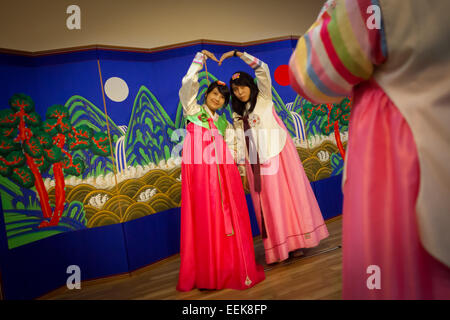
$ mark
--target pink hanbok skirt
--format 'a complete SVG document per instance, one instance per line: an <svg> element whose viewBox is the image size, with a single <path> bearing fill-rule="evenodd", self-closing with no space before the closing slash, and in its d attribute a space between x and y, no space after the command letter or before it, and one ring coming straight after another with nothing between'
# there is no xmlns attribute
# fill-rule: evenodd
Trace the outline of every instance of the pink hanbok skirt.
<svg viewBox="0 0 450 320"><path fill-rule="evenodd" d="M422 246L420 241L415 207L419 188L420 178L418 155L413 136L408 124L395 105L381 88L372 80L359 85L354 92L354 102L349 125L349 136L347 152L347 177L344 187L343 230L343 299L450 299L450 269L433 258Z"/></svg>
<svg viewBox="0 0 450 320"><path fill-rule="evenodd" d="M329 236L328 231L313 191L304 170L296 148L288 132L286 142L283 149L277 156L272 158L266 163L261 165L261 193L254 192L254 182L250 164L246 162L246 172L258 223L261 230L261 212L263 213L267 236L263 241L265 252L266 263L268 264L285 260L289 257L289 252L302 248L308 248L317 246L321 240ZM287 132L286 127L273 108L273 114L280 126Z"/></svg>

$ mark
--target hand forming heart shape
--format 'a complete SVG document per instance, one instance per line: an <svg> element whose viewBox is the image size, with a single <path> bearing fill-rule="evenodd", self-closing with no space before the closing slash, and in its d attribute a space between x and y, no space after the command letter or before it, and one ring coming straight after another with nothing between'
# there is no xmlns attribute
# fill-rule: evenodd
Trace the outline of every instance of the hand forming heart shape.
<svg viewBox="0 0 450 320"><path fill-rule="evenodd" d="M207 57L217 62L220 67L222 63L225 59L235 56L235 55L239 57L243 54L242 53L236 50L233 50L225 53L221 56L220 60L217 59L214 54L206 50L202 50L202 53Z"/></svg>

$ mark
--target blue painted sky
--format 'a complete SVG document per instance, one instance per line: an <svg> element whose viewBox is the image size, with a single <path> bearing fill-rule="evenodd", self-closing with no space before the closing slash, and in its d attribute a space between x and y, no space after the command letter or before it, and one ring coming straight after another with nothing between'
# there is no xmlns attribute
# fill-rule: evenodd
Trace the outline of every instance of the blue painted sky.
<svg viewBox="0 0 450 320"><path fill-rule="evenodd" d="M129 90L129 96L122 102L115 102L105 96L108 115L118 125L128 125L135 97L141 85L145 86L152 92L171 118L175 120L177 106L179 101L178 94L181 84L181 79L187 71L196 52L202 49L197 45L189 47L157 53L108 52L99 54L94 49L90 52L63 54L30 59L30 58L12 60L4 56L0 58L0 110L8 107L8 100L11 95L18 92L26 93L34 99L37 111L44 118L46 109L53 104L64 104L72 95L81 95L104 111L97 61L99 55L102 72L103 84L111 77L119 77L127 83ZM288 62L293 49L284 42L259 45L238 49L254 55L268 64L271 72L273 85L285 103L292 102L296 95L290 86L279 86L274 79L275 68ZM208 71L219 79L228 83L231 76L235 71L240 70L253 74L253 70L238 58L229 58L219 67L213 60L208 60ZM232 49L223 46L212 45L204 47L215 53L219 59L223 52Z"/></svg>

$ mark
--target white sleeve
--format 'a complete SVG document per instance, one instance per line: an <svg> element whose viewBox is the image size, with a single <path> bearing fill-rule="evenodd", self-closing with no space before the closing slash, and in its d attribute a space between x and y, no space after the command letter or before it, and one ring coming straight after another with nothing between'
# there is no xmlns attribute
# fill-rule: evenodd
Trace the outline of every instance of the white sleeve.
<svg viewBox="0 0 450 320"><path fill-rule="evenodd" d="M180 101L183 107L183 112L184 116L191 115L198 113L202 109L197 103L197 96L199 88L198 77L198 73L203 67L204 55L200 52L198 52L195 57L187 73L182 80L182 86L179 92Z"/></svg>
<svg viewBox="0 0 450 320"><path fill-rule="evenodd" d="M255 75L257 80L257 85L261 95L265 98L271 100L272 98L272 89L270 71L267 64L255 57L245 52L240 58L249 65L255 71Z"/></svg>

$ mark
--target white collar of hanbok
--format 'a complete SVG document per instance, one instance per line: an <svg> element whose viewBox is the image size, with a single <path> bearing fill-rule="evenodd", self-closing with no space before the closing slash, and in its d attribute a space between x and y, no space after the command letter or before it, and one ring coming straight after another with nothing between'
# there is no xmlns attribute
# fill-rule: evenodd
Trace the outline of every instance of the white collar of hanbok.
<svg viewBox="0 0 450 320"><path fill-rule="evenodd" d="M216 111L214 114L214 116L212 113L210 109L205 105L203 106L206 111L208 114L213 120L215 123L218 120L219 116Z"/></svg>

